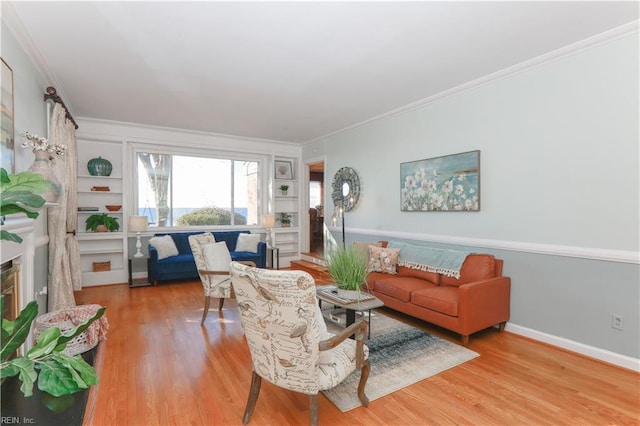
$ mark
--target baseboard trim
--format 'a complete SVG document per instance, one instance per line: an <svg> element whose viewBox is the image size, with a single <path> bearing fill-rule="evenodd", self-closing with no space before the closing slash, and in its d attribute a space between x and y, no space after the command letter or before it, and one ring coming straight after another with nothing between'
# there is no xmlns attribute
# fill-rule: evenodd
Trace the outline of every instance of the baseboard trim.
<svg viewBox="0 0 640 426"><path fill-rule="evenodd" d="M505 330L538 341L543 342L573 352L637 372L640 372L640 359L630 357L599 348L587 345L557 336L545 333L525 327L510 323L507 323Z"/></svg>

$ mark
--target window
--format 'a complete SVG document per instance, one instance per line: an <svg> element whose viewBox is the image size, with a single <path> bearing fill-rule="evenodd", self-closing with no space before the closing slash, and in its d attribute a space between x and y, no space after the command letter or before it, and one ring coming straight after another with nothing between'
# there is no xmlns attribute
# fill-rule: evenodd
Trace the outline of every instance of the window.
<svg viewBox="0 0 640 426"><path fill-rule="evenodd" d="M151 227L173 227L241 225L257 225L259 213L258 205L259 165L258 161L253 161L195 156L138 152L136 156L137 192L137 210L139 215L147 216Z"/></svg>

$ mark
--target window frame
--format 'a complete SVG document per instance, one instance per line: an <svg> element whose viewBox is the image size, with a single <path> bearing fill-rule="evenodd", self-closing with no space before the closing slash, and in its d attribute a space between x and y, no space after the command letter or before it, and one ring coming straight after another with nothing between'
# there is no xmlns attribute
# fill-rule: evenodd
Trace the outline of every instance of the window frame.
<svg viewBox="0 0 640 426"><path fill-rule="evenodd" d="M234 161L252 161L258 164L258 182L257 205L258 223L254 225L213 225L192 227L178 226L158 226L149 229L155 232L187 232L195 229L214 230L228 230L233 229L246 230L262 228L261 224L265 209L269 202L264 196L269 186L270 175L268 167L268 156L256 153L232 151L219 149L211 149L183 146L172 146L141 142L131 142L128 157L130 163L129 170L131 174L133 185L130 198L131 214L135 214L139 211L138 194L139 181L138 176L138 153L145 153L178 156L187 156ZM233 179L231 188L231 197L234 197Z"/></svg>

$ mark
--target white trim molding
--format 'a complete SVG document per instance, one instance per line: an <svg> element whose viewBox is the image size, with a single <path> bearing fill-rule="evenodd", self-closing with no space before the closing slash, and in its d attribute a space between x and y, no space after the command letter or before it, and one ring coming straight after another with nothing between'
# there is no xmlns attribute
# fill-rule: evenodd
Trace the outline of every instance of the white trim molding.
<svg viewBox="0 0 640 426"><path fill-rule="evenodd" d="M358 228L347 228L346 232L350 234L358 234L377 237L377 238L406 239L418 241L476 247L557 256L625 263L640 264L640 252L634 251L616 250L548 244L477 238L408 232L394 231L386 231ZM341 232L341 228L331 226L327 228L332 232Z"/></svg>
<svg viewBox="0 0 640 426"><path fill-rule="evenodd" d="M640 372L640 359L633 358L603 349L595 347L574 341L521 326L515 324L507 323L505 330L541 342L589 357L637 372Z"/></svg>

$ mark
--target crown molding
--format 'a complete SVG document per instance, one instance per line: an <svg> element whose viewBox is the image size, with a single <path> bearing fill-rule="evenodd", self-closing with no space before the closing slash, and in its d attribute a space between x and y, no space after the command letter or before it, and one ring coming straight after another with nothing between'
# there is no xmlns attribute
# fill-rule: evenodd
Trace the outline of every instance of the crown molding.
<svg viewBox="0 0 640 426"><path fill-rule="evenodd" d="M305 142L301 145L310 144L347 131L360 127L373 122L415 110L444 99L473 90L477 88L511 76L546 63L575 54L586 49L619 39L638 31L640 27L640 19L588 38L503 69L433 95L373 117L355 124Z"/></svg>
<svg viewBox="0 0 640 426"><path fill-rule="evenodd" d="M2 21L11 32L23 49L26 55L32 63L46 86L53 86L60 97L64 98L64 91L61 84L48 66L31 38L29 33L17 14L13 6L11 1L3 1L1 6L2 8ZM67 99L67 108L70 112L72 108Z"/></svg>

